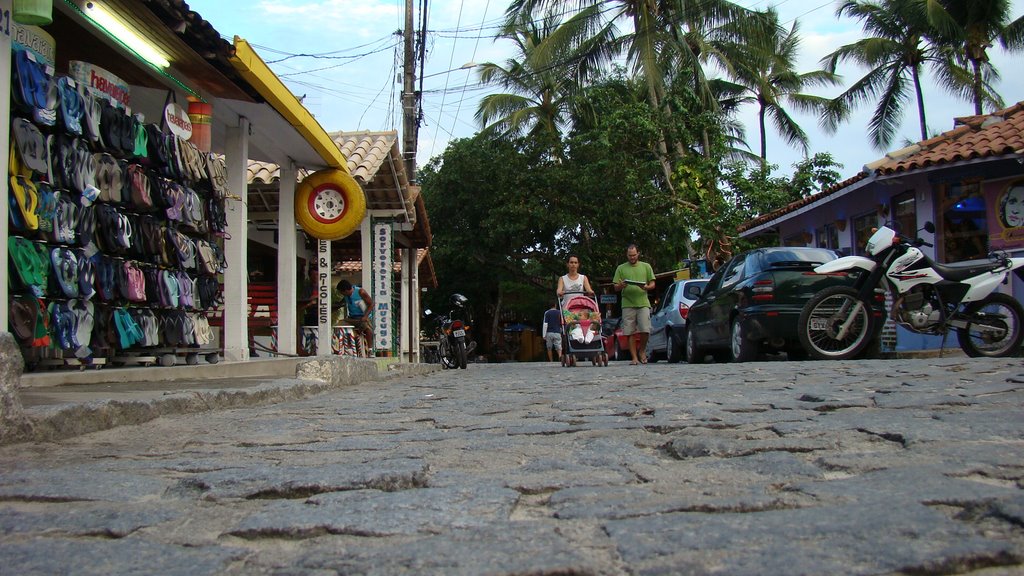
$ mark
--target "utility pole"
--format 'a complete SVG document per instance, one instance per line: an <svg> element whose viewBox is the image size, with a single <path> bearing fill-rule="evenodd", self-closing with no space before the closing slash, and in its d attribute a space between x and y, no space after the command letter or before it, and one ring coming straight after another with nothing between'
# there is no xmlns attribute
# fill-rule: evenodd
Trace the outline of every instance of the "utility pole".
<svg viewBox="0 0 1024 576"><path fill-rule="evenodd" d="M406 175L410 182L415 181L416 158L418 123L417 98L414 91L415 77L413 0L405 0L404 53L403 86L402 98L403 108L403 153Z"/></svg>

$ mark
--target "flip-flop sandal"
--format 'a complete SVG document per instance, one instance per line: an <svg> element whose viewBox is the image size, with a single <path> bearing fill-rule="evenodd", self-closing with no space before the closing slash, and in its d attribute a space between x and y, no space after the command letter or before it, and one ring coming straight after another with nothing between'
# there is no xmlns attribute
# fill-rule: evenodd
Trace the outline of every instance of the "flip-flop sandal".
<svg viewBox="0 0 1024 576"><path fill-rule="evenodd" d="M98 147L102 144L100 126L102 115L102 106L100 98L85 89L84 85L79 84L79 92L83 102L83 118L82 123L83 135L90 140L94 147Z"/></svg>
<svg viewBox="0 0 1024 576"><path fill-rule="evenodd" d="M148 135L144 125L136 120L133 123L132 128L134 136L134 145L132 155L136 158L142 160L148 160Z"/></svg>
<svg viewBox="0 0 1024 576"><path fill-rule="evenodd" d="M194 308L193 287L193 282L186 272L182 271L177 271L175 275L178 282L179 292L179 301L181 308L188 310Z"/></svg>
<svg viewBox="0 0 1024 576"><path fill-rule="evenodd" d="M212 340L212 331L207 317L202 314L195 313L191 315L194 326L194 339L195 343L201 346L209 344Z"/></svg>
<svg viewBox="0 0 1024 576"><path fill-rule="evenodd" d="M54 190L48 182L41 181L35 183L39 199L39 204L37 209L37 213L39 222L39 230L47 236L52 236L56 209L56 195Z"/></svg>
<svg viewBox="0 0 1024 576"><path fill-rule="evenodd" d="M96 285L96 275L95 264L92 258L85 257L84 252L78 256L78 267L79 295L82 300L87 301L91 300L96 294L95 283Z"/></svg>
<svg viewBox="0 0 1024 576"><path fill-rule="evenodd" d="M32 231L39 229L38 209L39 196L34 184L32 181L22 176L12 176L10 179L10 192L15 197L18 209L20 218L27 230Z"/></svg>
<svg viewBox="0 0 1024 576"><path fill-rule="evenodd" d="M85 112L85 104L75 81L65 76L60 78L56 81L59 100L59 116L65 131L76 136L83 135L82 122Z"/></svg>
<svg viewBox="0 0 1024 576"><path fill-rule="evenodd" d="M73 251L66 248L59 247L52 249L50 256L56 281L65 297L71 298L75 298L79 296L78 267L77 259Z"/></svg>
<svg viewBox="0 0 1024 576"><path fill-rule="evenodd" d="M91 344L95 316L94 314L95 308L93 303L85 300L72 300L69 304L76 320L76 324L75 339L79 349L86 348Z"/></svg>
<svg viewBox="0 0 1024 576"><path fill-rule="evenodd" d="M12 129L19 157L24 166L40 174L46 174L48 167L46 138L36 125L23 118L15 118L12 122Z"/></svg>
<svg viewBox="0 0 1024 576"><path fill-rule="evenodd" d="M215 198L222 199L226 198L227 188L227 181L226 166L223 158L212 153L207 153L206 158L207 172L212 190Z"/></svg>

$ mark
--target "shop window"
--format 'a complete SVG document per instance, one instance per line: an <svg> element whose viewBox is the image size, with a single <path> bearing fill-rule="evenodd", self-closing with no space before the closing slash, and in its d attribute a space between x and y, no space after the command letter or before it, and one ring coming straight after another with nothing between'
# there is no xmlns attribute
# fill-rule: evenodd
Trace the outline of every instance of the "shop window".
<svg viewBox="0 0 1024 576"><path fill-rule="evenodd" d="M878 218L875 211L853 218L853 254L862 255L866 254L865 247L868 239L878 226Z"/></svg>
<svg viewBox="0 0 1024 576"><path fill-rule="evenodd" d="M832 223L831 223L819 228L815 231L816 243L816 247L832 249L834 250L839 248L839 236L837 227Z"/></svg>
<svg viewBox="0 0 1024 576"><path fill-rule="evenodd" d="M941 209L943 261L952 262L980 258L984 258L988 253L988 237L985 199L981 192L980 182L948 184L943 190Z"/></svg>
<svg viewBox="0 0 1024 576"><path fill-rule="evenodd" d="M904 234L914 234L918 228L917 221L915 192L911 190L895 196L891 200L890 210L892 223L896 226L895 230L899 233Z"/></svg>

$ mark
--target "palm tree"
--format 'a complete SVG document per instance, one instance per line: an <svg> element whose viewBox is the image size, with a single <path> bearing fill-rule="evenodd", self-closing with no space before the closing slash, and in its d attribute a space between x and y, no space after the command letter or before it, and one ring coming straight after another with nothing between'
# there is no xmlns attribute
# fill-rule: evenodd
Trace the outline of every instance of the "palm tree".
<svg viewBox="0 0 1024 576"><path fill-rule="evenodd" d="M645 81L648 101L653 108L671 119L677 111L670 108L668 88L674 77L685 76L691 79L694 93L708 110L715 110L716 102L703 71L703 62L717 55L707 38L719 24L731 21L749 21L750 11L727 0L513 0L506 13L510 22L539 12L574 13L576 18L587 21L593 37L575 47L579 60L578 77L582 80L591 77L614 57L625 55L631 66ZM673 141L670 134L665 134L658 143L658 153L665 175L666 185L671 186L672 160L687 155L686 143ZM631 32L618 34L615 22L627 22L631 27Z"/></svg>
<svg viewBox="0 0 1024 576"><path fill-rule="evenodd" d="M787 104L799 110L820 113L826 109L829 99L801 92L808 87L836 85L840 82L833 72L821 70L801 74L794 69L797 58L800 41L798 34L799 25L795 21L788 32L778 26L778 13L771 7L766 12L768 24L762 33L744 42L728 42L721 47L732 63L733 69L731 76L742 89L740 96L741 103L757 103L760 135L760 157L762 162L766 162L766 119L770 116L776 129L790 145L800 146L806 157L809 150L809 139L804 131L785 108Z"/></svg>
<svg viewBox="0 0 1024 576"><path fill-rule="evenodd" d="M928 133L921 78L924 67L929 64L935 66L938 79L946 89L956 92L958 83L954 65L932 42L933 29L929 25L924 2L920 0L845 0L836 11L837 18L847 15L862 21L866 37L854 43L843 46L822 59L824 69L833 74L840 62L852 61L868 68L867 74L852 85L832 102L822 121L827 130L834 131L840 122L847 118L852 108L863 102L877 99L875 111L870 122L869 136L875 149L884 150L892 143L902 119L902 112L910 97L908 90L912 87L918 110L921 139L927 139Z"/></svg>
<svg viewBox="0 0 1024 576"><path fill-rule="evenodd" d="M578 29L579 23L573 20L563 25L556 16L549 15L537 22L524 15L506 24L499 37L514 41L518 53L503 64L487 63L481 65L480 78L483 83L497 84L510 92L487 95L480 102L475 116L485 131L500 136L519 136L525 134L533 138L547 139L555 151L570 118L570 109L577 87L572 74L565 73L562 63L572 61L574 57L563 52L571 44L561 39L566 36L583 34Z"/></svg>
<svg viewBox="0 0 1024 576"><path fill-rule="evenodd" d="M960 50L958 58L970 66L971 72L970 95L975 107L975 114L983 114L983 104L988 103L995 108L1002 107L1001 97L992 89L992 82L998 79L998 72L990 63L987 50L997 42L1007 51L1019 51L1024 49L1024 15L1010 22L1010 0L926 0L928 19L939 32L940 38Z"/></svg>

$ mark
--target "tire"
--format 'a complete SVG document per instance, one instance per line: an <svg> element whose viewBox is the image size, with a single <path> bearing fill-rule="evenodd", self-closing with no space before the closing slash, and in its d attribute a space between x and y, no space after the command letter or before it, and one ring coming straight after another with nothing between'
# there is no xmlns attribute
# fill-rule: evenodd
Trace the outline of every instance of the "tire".
<svg viewBox="0 0 1024 576"><path fill-rule="evenodd" d="M957 331L958 343L969 357L1015 357L1020 355L1024 329L1021 324L1024 319L1024 309L1019 302L1006 294L994 293L979 301L969 304L961 315L967 319L967 326Z"/></svg>
<svg viewBox="0 0 1024 576"><path fill-rule="evenodd" d="M739 363L752 361L757 358L758 348L758 343L744 337L742 327L742 323L739 317L733 319L731 331L730 348L732 361Z"/></svg>
<svg viewBox="0 0 1024 576"><path fill-rule="evenodd" d="M687 330L686 347L686 359L689 364L701 364L704 362L705 354L703 347L699 346L693 333L694 332Z"/></svg>
<svg viewBox="0 0 1024 576"><path fill-rule="evenodd" d="M358 230L366 213L366 200L363 190L350 174L340 169L324 169L316 172L306 177L298 186L295 197L295 220L309 235L321 240L336 240L344 238Z"/></svg>
<svg viewBox="0 0 1024 576"><path fill-rule="evenodd" d="M446 336L443 336L439 342L438 352L441 365L443 369L452 369L457 367L457 362L454 357L453 351L449 342L448 341Z"/></svg>
<svg viewBox="0 0 1024 576"><path fill-rule="evenodd" d="M464 341L458 340L454 344L455 361L459 369L467 369L467 355Z"/></svg>
<svg viewBox="0 0 1024 576"><path fill-rule="evenodd" d="M870 304L859 299L857 291L849 287L837 286L825 289L813 296L804 307L798 321L798 334L801 344L810 357L821 360L847 360L855 357L870 344L873 334L872 309ZM848 322L849 326L845 335L841 338L836 338L843 324ZM855 314L851 315L852 310L856 310Z"/></svg>
<svg viewBox="0 0 1024 576"><path fill-rule="evenodd" d="M666 361L671 364L677 363L683 358L683 350L676 338L670 334L667 338L666 355Z"/></svg>

